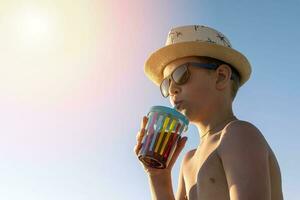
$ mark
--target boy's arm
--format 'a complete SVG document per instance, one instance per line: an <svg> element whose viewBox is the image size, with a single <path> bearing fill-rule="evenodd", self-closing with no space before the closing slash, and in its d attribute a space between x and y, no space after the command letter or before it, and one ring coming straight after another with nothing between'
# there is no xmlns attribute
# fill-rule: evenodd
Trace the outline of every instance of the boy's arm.
<svg viewBox="0 0 300 200"><path fill-rule="evenodd" d="M183 159L181 163L179 175L178 182L178 184L176 196L176 200L185 200L186 193L185 184L183 173L183 170L184 164L186 161L187 154L186 154Z"/></svg>
<svg viewBox="0 0 300 200"><path fill-rule="evenodd" d="M183 173L184 169L184 165L187 161L189 159L190 155L194 150L187 152L183 158L180 167L180 169L178 181L178 186L176 196L176 198L174 198L173 189L172 185L171 174L167 174L163 176L162 175L154 176L150 176L149 174L148 178L151 190L152 198L153 199L157 200L161 199L166 200L185 200L186 194L185 184L184 179Z"/></svg>
<svg viewBox="0 0 300 200"><path fill-rule="evenodd" d="M163 200L170 199L175 200L174 197L172 187L172 183L171 176L167 175L165 176L156 176L158 177L152 176L148 176L149 180L150 187L151 189L152 199L165 199ZM185 188L185 184L183 174L183 167L186 159L186 155L181 162L181 163L179 175L177 192L176 195L176 200L185 200L186 192Z"/></svg>
<svg viewBox="0 0 300 200"><path fill-rule="evenodd" d="M168 174L160 175L148 175L148 179L150 187L151 192L152 200L175 200L173 192L172 184L171 173L166 173Z"/></svg>
<svg viewBox="0 0 300 200"><path fill-rule="evenodd" d="M268 151L267 144L259 130L255 126L248 122L244 121L230 124L224 131L222 140L218 150L219 155L222 161L227 181L231 200L242 200L246 199L265 200L271 200L270 176L269 174Z"/></svg>

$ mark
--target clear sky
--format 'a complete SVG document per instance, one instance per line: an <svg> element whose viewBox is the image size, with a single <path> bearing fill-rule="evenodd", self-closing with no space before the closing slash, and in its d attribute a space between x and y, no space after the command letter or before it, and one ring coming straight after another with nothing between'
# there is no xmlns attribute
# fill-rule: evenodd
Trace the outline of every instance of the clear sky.
<svg viewBox="0 0 300 200"><path fill-rule="evenodd" d="M194 24L207 25L220 31L229 38L233 47L247 56L252 66L252 75L249 81L239 90L233 106L234 112L239 119L246 120L254 124L260 129L276 155L282 172L284 199L297 200L300 186L298 167L300 163L298 142L300 138L297 128L300 123L299 110L300 94L298 78L300 71L297 59L300 51L300 29L298 25L300 5L299 1L218 0L182 1L100 0L79 0L75 1L61 0L1 0L0 5L0 140L0 199L9 200L96 200L100 199L125 200L151 200L147 178L133 151L136 135L140 127L141 120L152 105L161 105L170 106L169 101L161 97L159 89L146 78L143 71L143 65L150 53L164 45L169 29L175 26ZM176 192L179 166L184 153L196 147L200 141L195 127L190 126L186 134L189 139L172 172L174 193Z"/></svg>

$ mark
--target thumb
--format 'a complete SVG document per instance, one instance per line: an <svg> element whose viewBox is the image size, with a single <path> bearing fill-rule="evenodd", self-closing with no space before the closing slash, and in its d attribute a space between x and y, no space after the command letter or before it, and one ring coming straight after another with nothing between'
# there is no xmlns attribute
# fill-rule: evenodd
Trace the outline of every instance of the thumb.
<svg viewBox="0 0 300 200"><path fill-rule="evenodd" d="M172 167L176 161L178 157L185 145L188 138L187 137L183 137L179 139L178 143L174 152L172 156L171 160L169 164L170 167L172 168Z"/></svg>

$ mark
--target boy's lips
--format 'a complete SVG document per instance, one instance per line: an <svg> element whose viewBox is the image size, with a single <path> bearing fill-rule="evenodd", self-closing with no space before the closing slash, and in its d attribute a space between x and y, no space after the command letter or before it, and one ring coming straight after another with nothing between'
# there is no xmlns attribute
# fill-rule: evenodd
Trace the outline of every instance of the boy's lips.
<svg viewBox="0 0 300 200"><path fill-rule="evenodd" d="M175 101L174 103L177 110L179 110L183 101Z"/></svg>

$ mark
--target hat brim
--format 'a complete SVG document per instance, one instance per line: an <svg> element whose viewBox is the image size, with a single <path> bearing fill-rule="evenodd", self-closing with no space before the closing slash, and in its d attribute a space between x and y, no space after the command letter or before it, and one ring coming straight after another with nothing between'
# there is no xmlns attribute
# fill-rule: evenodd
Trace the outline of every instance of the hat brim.
<svg viewBox="0 0 300 200"><path fill-rule="evenodd" d="M177 59L190 56L203 56L210 57L221 60L231 65L239 72L240 76L240 87L250 78L251 71L251 67L249 62L245 56L239 52L231 48L219 45L212 43L197 41L190 41L188 42L184 42L173 44L168 45L161 48L151 54L145 63L144 70L146 76L158 86L159 86L163 78L163 71L167 64Z"/></svg>

